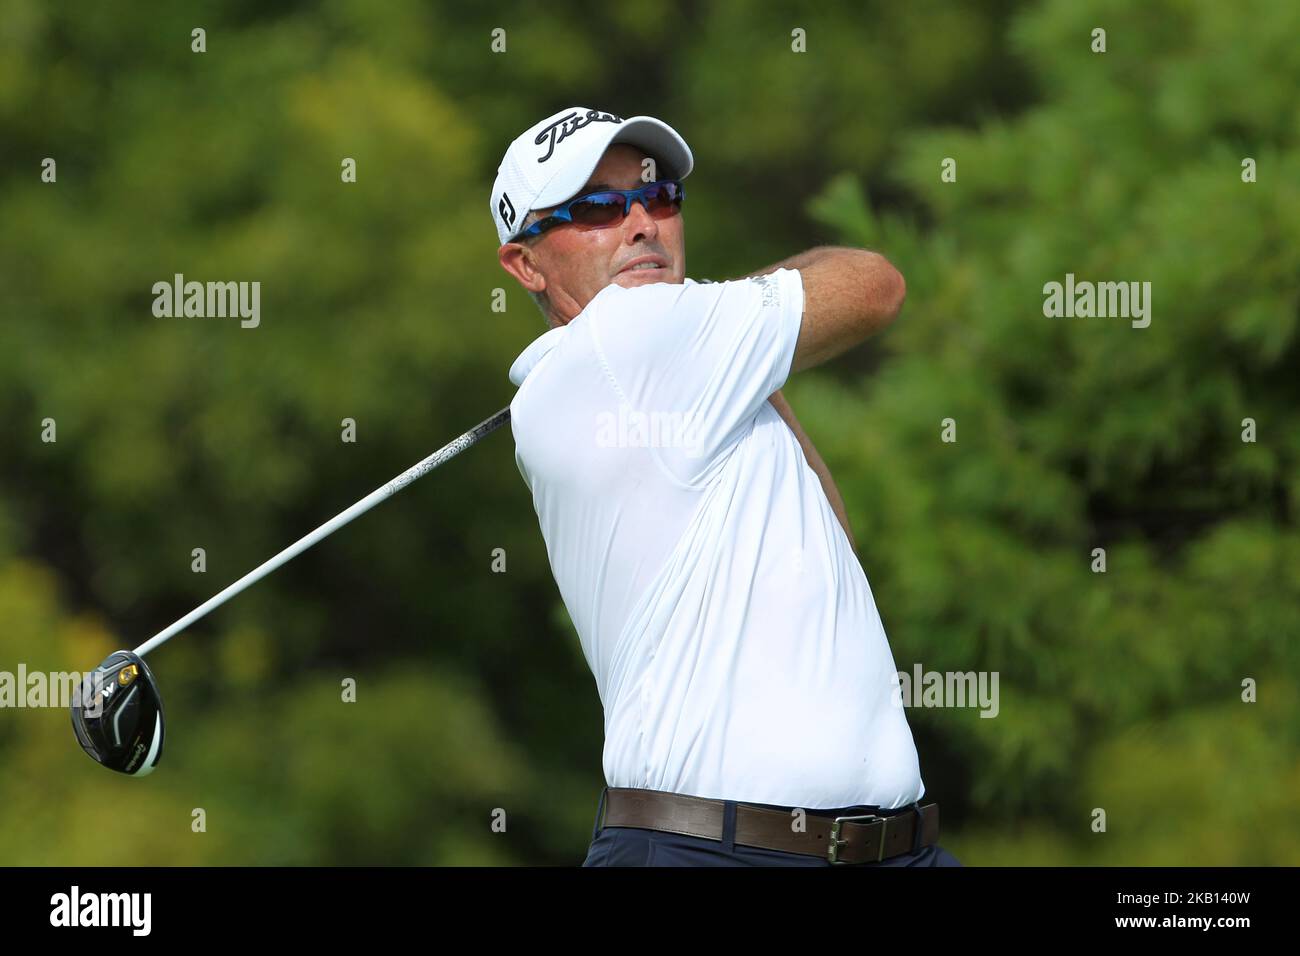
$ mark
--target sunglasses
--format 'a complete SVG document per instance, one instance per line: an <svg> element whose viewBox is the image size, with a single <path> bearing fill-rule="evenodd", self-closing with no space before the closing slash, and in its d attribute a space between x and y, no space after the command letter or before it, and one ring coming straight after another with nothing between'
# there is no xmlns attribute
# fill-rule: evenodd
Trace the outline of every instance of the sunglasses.
<svg viewBox="0 0 1300 956"><path fill-rule="evenodd" d="M679 211L684 197L684 186L678 180L660 180L632 190L606 190L577 197L556 208L552 214L530 225L511 238L511 242L541 234L556 226L572 223L580 227L599 228L618 224L628 215L634 202L640 202L651 216L657 219L670 217Z"/></svg>

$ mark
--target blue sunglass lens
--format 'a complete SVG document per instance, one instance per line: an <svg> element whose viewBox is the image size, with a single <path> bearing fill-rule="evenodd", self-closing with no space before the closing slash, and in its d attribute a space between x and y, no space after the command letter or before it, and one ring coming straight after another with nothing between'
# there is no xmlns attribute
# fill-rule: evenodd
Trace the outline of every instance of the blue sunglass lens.
<svg viewBox="0 0 1300 956"><path fill-rule="evenodd" d="M615 224L623 218L626 202L623 192L610 192L595 194L573 204L569 209L574 223L596 226ZM644 197L647 210L653 215L661 216L672 211L680 202L680 190L675 182L654 183L640 191Z"/></svg>

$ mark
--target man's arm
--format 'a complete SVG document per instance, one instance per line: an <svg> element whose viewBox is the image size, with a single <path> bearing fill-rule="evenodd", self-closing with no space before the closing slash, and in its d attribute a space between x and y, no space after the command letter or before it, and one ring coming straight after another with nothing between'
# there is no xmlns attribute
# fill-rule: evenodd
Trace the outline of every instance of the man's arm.
<svg viewBox="0 0 1300 956"><path fill-rule="evenodd" d="M804 311L791 372L822 364L888 326L899 313L906 293L902 275L882 256L871 251L842 247L816 247L746 276L764 275L783 268L800 270L804 291ZM796 437L812 470L816 473L834 511L856 553L856 544L842 499L827 466L800 425L790 405L779 390L769 400Z"/></svg>
<svg viewBox="0 0 1300 956"><path fill-rule="evenodd" d="M817 476L837 518L845 531L851 546L856 554L856 544L843 500L824 461L802 428L789 404L785 399L782 393L779 389L770 397L769 401L797 438L809 465Z"/></svg>
<svg viewBox="0 0 1300 956"><path fill-rule="evenodd" d="M795 372L819 365L836 357L891 324L901 309L906 293L904 278L883 256L871 251L844 247L816 247L749 275L756 277L783 268L799 270L804 290L804 311L791 370Z"/></svg>

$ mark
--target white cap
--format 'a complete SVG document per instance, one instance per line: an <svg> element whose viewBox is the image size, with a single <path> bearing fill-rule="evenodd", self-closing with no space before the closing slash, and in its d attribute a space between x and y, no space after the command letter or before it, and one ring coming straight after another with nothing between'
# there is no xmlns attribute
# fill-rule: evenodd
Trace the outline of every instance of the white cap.
<svg viewBox="0 0 1300 956"><path fill-rule="evenodd" d="M573 107L560 111L534 125L510 144L500 165L491 196L491 211L502 245L517 231L529 211L554 207L578 194L600 161L607 147L614 143L627 143L639 147L662 165L657 178L684 179L693 169L693 155L683 138L667 124L648 116L638 116L625 120L617 115L583 107Z"/></svg>

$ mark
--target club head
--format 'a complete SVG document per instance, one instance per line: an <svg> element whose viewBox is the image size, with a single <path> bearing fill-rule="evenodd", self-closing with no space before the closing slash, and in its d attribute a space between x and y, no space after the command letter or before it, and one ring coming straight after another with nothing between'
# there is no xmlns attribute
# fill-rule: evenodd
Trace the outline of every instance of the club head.
<svg viewBox="0 0 1300 956"><path fill-rule="evenodd" d="M109 769L133 776L143 776L152 772L161 757L163 740L163 708L161 696L151 671L140 656L130 651L120 650L110 655L81 686L73 701L71 711L73 727L81 746L95 760Z"/></svg>

